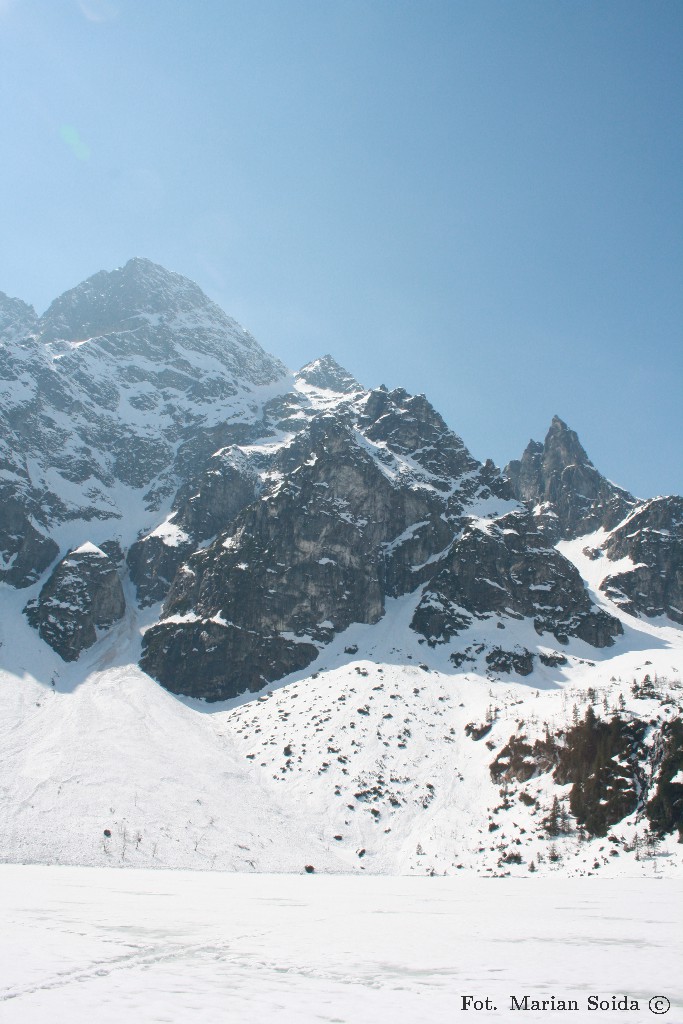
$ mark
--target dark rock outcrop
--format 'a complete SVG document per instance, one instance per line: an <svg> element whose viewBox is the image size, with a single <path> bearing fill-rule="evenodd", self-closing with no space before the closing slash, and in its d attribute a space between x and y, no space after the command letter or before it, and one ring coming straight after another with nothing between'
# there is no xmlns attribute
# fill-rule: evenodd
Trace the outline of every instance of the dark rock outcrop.
<svg viewBox="0 0 683 1024"><path fill-rule="evenodd" d="M240 673L250 658L266 657L271 679L291 670L291 641L299 641L300 657L310 660L318 653L311 641L324 642L354 621L371 623L380 619L384 609L384 567L381 544L426 512L418 494L402 493L379 471L373 459L355 441L352 429L334 417L323 417L310 427L310 456L263 497L237 516L227 535L223 534L210 546L196 554L178 571L164 608L164 617L196 615L203 621L220 619L226 626L212 634L212 641L223 647L225 685L223 696L231 696L252 684ZM166 685L176 672L174 651L157 643L157 636L169 634L164 621L146 633L142 666ZM191 622L177 624L174 633L178 645L181 632L194 636L197 627Z"/></svg>
<svg viewBox="0 0 683 1024"><path fill-rule="evenodd" d="M0 491L0 580L18 588L28 587L37 580L57 556L59 550L57 544L51 539L43 535L34 525L26 511L26 505L21 503L16 495L6 496L8 488L2 487Z"/></svg>
<svg viewBox="0 0 683 1024"><path fill-rule="evenodd" d="M124 616L125 600L120 580L114 563L102 550L90 544L85 544L67 555L56 567L41 591L38 600L29 604L25 610L29 621L38 631L40 636L67 662L76 660L82 652L96 643L98 630L106 630Z"/></svg>
<svg viewBox="0 0 683 1024"><path fill-rule="evenodd" d="M305 668L318 655L318 648L309 643L277 634L256 633L222 620L218 615L216 621L177 622L164 620L145 635L145 650L140 666L154 676L171 692L210 701L222 700L248 691L257 692L267 684L290 672Z"/></svg>
<svg viewBox="0 0 683 1024"><path fill-rule="evenodd" d="M543 444L531 440L520 460L512 460L504 470L511 483L513 492L518 499L538 507L538 513L548 526L555 525L559 537L570 538L583 535L601 527L611 529L624 518L637 502L632 495L612 483L600 474L588 457L577 436L559 417L554 416Z"/></svg>
<svg viewBox="0 0 683 1024"><path fill-rule="evenodd" d="M603 581L601 588L611 599L626 611L651 617L665 615L683 625L683 499L679 497L655 498L642 504L610 535L602 547L611 560L629 557L635 565L633 569L611 574Z"/></svg>
<svg viewBox="0 0 683 1024"><path fill-rule="evenodd" d="M133 544L129 550L127 560L130 577L136 588L138 602L142 608L164 600L168 593L176 573L185 560L194 552L196 545L186 538L184 542L168 543L165 536L151 535Z"/></svg>
<svg viewBox="0 0 683 1024"><path fill-rule="evenodd" d="M513 512L494 521L470 523L454 542L442 567L426 589L413 617L412 627L433 645L447 641L470 626L476 620L496 615L531 619L538 634L551 633L561 643L566 643L569 637L578 637L596 647L609 646L622 631L619 621L593 605L576 568L550 545L547 535L538 530L532 516L525 512Z"/></svg>
<svg viewBox="0 0 683 1024"><path fill-rule="evenodd" d="M593 606L577 570L555 550L532 516L508 498L507 485L492 465L480 466L423 397L380 389L363 398L356 412L321 414L275 455L266 487L211 544L181 562L173 580L160 622L145 634L142 667L169 688L192 684L192 693L211 692L211 700L229 697L308 664L332 635L355 622L374 623L383 615L385 598L407 593L429 582L411 626L433 643L446 642L477 619L494 616L532 619L538 633L551 632L561 644L574 635L596 646L607 646L621 630L619 622ZM488 650L488 672L529 674L533 668L533 653L525 649L506 650L499 645ZM467 510L478 503L516 509L496 518L472 520ZM137 547L150 549L151 537Z"/></svg>
<svg viewBox="0 0 683 1024"><path fill-rule="evenodd" d="M225 530L239 512L254 500L259 489L259 483L257 475L240 449L230 447L220 451L210 459L203 474L189 486L184 487L178 497L179 506L167 523L131 546L127 559L132 581L136 586L139 603L144 606L163 600L167 595L177 571L201 543Z"/></svg>
<svg viewBox="0 0 683 1024"><path fill-rule="evenodd" d="M142 666L165 685L175 686L177 650L184 649L190 659L201 623L211 623L211 648L222 652L222 697L231 696L251 686L260 677L272 679L292 670L292 642L297 642L296 664L317 657L318 647L353 622L374 623L383 615L385 598L412 591L437 571L440 559L460 525L466 506L474 500L491 500L496 486L504 492L506 484L490 467L481 467L424 398L380 389L363 397L357 409L319 415L273 457L262 493L236 516L228 529L179 567L166 601L161 622L146 633ZM260 665L255 675L245 669L251 656ZM196 675L204 675L197 658ZM215 691L214 675L208 685Z"/></svg>
<svg viewBox="0 0 683 1024"><path fill-rule="evenodd" d="M547 736L543 739L537 738L532 746L525 735L513 735L490 765L490 771L493 781L498 784L514 781L524 783L533 778L551 771L557 765L560 747L552 736Z"/></svg>

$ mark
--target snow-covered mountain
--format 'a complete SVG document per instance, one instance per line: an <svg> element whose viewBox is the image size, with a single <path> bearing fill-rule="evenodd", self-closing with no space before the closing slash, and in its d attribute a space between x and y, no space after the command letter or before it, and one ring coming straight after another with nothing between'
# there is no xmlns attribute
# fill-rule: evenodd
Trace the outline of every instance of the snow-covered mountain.
<svg viewBox="0 0 683 1024"><path fill-rule="evenodd" d="M363 387L328 355L292 374L190 282L145 260L132 260L118 271L97 274L55 301L41 319L23 302L0 295L0 685L5 766L0 783L6 807L0 857L27 859L297 870L308 862L326 870L506 872L557 867L575 871L680 868L679 832L683 827L683 728L680 721L683 602L683 501L676 497L640 501L601 476L568 426L556 417L543 444L534 442L504 471L476 461L423 395Z"/></svg>
<svg viewBox="0 0 683 1024"><path fill-rule="evenodd" d="M0 413L2 425L0 543L4 549L3 579L20 588L33 582L58 554L87 532L93 542L116 538L126 549L140 530L158 521L160 510L166 511L180 484L221 445L244 433L260 415L263 404L272 394L287 390L291 377L281 363L264 352L253 338L187 280L145 260L135 259L112 273L101 272L57 299L40 319L24 304L0 294L0 355L2 362Z"/></svg>

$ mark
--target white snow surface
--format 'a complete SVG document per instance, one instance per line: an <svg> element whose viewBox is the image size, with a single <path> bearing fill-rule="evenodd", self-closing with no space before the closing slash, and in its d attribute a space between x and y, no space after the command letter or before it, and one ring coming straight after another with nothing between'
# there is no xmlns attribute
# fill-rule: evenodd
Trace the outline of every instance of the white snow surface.
<svg viewBox="0 0 683 1024"><path fill-rule="evenodd" d="M44 1024L47 1020L105 1024L166 1022L311 1024L334 1021L338 1024L446 1024L470 1018L491 1022L514 1019L510 998L577 1000L571 1019L579 1024L653 1020L648 1004L653 997L667 997L673 1011L664 1020L680 1021L683 1010L680 915L681 885L672 881L545 878L495 880L322 877L44 867L0 866L0 911L5 926L0 934L0 1018L4 1024ZM462 1011L463 996L489 1000L496 1010ZM613 1012L612 998L636 1001L638 1012ZM556 1014L529 1009L523 1019L544 1024ZM607 1002L610 1010L589 1010L589 997Z"/></svg>
<svg viewBox="0 0 683 1024"><path fill-rule="evenodd" d="M106 557L105 553L100 548L88 541L86 541L72 552L74 554L92 554L98 557Z"/></svg>

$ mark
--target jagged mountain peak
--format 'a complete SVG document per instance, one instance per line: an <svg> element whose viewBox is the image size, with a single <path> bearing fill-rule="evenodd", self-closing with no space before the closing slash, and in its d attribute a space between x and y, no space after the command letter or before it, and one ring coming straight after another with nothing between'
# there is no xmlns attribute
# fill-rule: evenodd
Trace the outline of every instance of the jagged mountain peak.
<svg viewBox="0 0 683 1024"><path fill-rule="evenodd" d="M296 375L297 382L306 384L320 389L327 390L342 394L348 394L364 390L361 384L343 367L331 356L331 355L327 354L306 364Z"/></svg>
<svg viewBox="0 0 683 1024"><path fill-rule="evenodd" d="M160 318L167 322L173 317L201 313L210 320L230 319L203 293L200 287L186 277L170 271L144 258L133 258L123 266L110 271L101 270L55 299L40 320L39 332L42 339L48 341L60 339L71 340L100 333L104 335L121 326L129 329L144 323L158 323ZM244 344L249 344L250 336L245 332Z"/></svg>
<svg viewBox="0 0 683 1024"><path fill-rule="evenodd" d="M530 441L520 460L512 460L505 470L517 499L540 507L543 515L552 519L559 535L568 538L591 532L601 526L612 529L636 503L633 496L604 477L596 468L588 456L576 433L556 414L552 420L544 442Z"/></svg>
<svg viewBox="0 0 683 1024"><path fill-rule="evenodd" d="M527 457L532 456L540 456L545 460L549 460L563 469L570 465L581 464L593 465L581 443L577 433L562 419L558 415L554 415L545 436L544 441L530 439L523 454Z"/></svg>
<svg viewBox="0 0 683 1024"><path fill-rule="evenodd" d="M139 256L113 271L100 271L54 300L36 326L36 335L49 351L71 364L75 356L78 364L94 350L118 361L144 360L157 369L164 365L203 375L208 370L218 370L249 386L272 383L287 376L288 371L282 363L265 352L252 335L205 295L199 286L187 278ZM82 349L84 342L94 343Z"/></svg>
<svg viewBox="0 0 683 1024"><path fill-rule="evenodd" d="M39 331L44 340L71 339L75 330L78 337L84 328L94 333L99 330L103 333L114 326L141 315L165 312L177 306L179 296L187 293L186 280L178 275L173 275L148 260L137 258L112 271L100 270L53 300L41 319ZM203 296L199 287L193 286L194 305L201 305Z"/></svg>
<svg viewBox="0 0 683 1024"><path fill-rule="evenodd" d="M292 375L279 360L265 352L253 337L214 303L192 281L139 257L112 271L101 271L55 300L38 322L28 306L12 299L2 303L19 325L0 331L6 357L0 383L0 464L4 513L0 518L0 550L15 561L0 572L11 571L18 585L28 585L55 555L37 525L53 528L79 518L118 521L122 529L138 532L129 502L139 511L167 503L180 485L218 449L247 435L261 419L263 403L291 387ZM24 516L30 513L31 528L12 511L17 500ZM66 535L57 542L61 550L73 540ZM30 475L24 466L31 459Z"/></svg>
<svg viewBox="0 0 683 1024"><path fill-rule="evenodd" d="M30 333L34 328L37 318L34 308L20 299L11 297L0 291L0 335L7 337L23 336Z"/></svg>
<svg viewBox="0 0 683 1024"><path fill-rule="evenodd" d="M563 463L563 468L573 464L584 464L594 467L580 441L577 433L573 430L559 416L554 415L545 438L544 447L546 458L555 462L559 465Z"/></svg>
<svg viewBox="0 0 683 1024"><path fill-rule="evenodd" d="M563 421L556 413L552 418L551 425L549 429L549 432L555 429L563 431L569 431L570 429L565 421Z"/></svg>

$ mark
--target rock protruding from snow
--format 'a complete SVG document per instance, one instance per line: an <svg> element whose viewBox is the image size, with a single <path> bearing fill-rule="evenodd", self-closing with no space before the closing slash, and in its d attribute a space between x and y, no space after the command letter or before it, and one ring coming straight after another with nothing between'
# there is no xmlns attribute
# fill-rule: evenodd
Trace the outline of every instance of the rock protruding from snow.
<svg viewBox="0 0 683 1024"><path fill-rule="evenodd" d="M445 492L451 489L453 481L469 473L476 473L481 467L468 451L463 442L446 424L424 395L411 395L401 387L390 392L383 388L370 391L362 411L360 425L369 440L408 462L403 464L407 470L412 462L414 471L422 470L431 476L426 478L432 486Z"/></svg>
<svg viewBox="0 0 683 1024"><path fill-rule="evenodd" d="M601 585L601 590L625 611L650 617L665 615L683 625L683 499L677 496L657 498L642 504L610 534L603 547L610 559L630 558L634 568L607 576Z"/></svg>
<svg viewBox="0 0 683 1024"><path fill-rule="evenodd" d="M225 530L240 511L256 499L258 488L258 477L239 448L227 448L213 455L198 482L193 481L191 486L180 490L190 491L189 497L181 493L177 500L179 506L170 518L145 537L131 546L127 559L132 581L136 585L138 601L144 606L163 600L167 595L178 568L203 542Z"/></svg>
<svg viewBox="0 0 683 1024"><path fill-rule="evenodd" d="M221 700L260 687L310 663L334 635L355 623L375 624L384 615L386 598L408 594L428 583L412 627L433 642L446 642L475 620L498 614L533 620L537 633L551 632L560 643L575 635L598 647L609 644L621 628L618 622L594 607L576 569L554 549L531 515L507 496L508 486L492 465L480 466L423 397L379 389L363 396L356 406L321 414L276 453L264 488L211 544L188 557L164 544L165 563L176 559L177 568L160 622L145 633L142 667L170 690ZM494 646L488 663L491 671L532 671L532 655L524 651L511 658ZM154 535L139 545L150 552ZM434 609L449 604L446 618Z"/></svg>
<svg viewBox="0 0 683 1024"><path fill-rule="evenodd" d="M475 620L499 617L502 626L505 618L530 618L537 634L550 633L563 645L571 637L577 637L596 647L608 647L623 630L618 620L593 605L576 568L549 544L549 538L537 529L531 514L516 512L492 521L472 521L454 543L439 572L425 590L411 625L432 644L443 643L469 628Z"/></svg>
<svg viewBox="0 0 683 1024"><path fill-rule="evenodd" d="M75 661L84 650L92 646L97 640L98 630L106 630L124 616L125 600L120 580L115 565L105 552L87 542L69 553L56 567L41 591L37 602L32 602L27 606L26 613L30 623L37 629L42 639L52 647L65 662Z"/></svg>
<svg viewBox="0 0 683 1024"><path fill-rule="evenodd" d="M438 559L453 538L465 505L476 498L491 499L488 474L471 456L424 399L381 391L361 400L358 411L344 409L318 415L289 443L275 453L263 492L244 508L214 542L179 565L160 622L145 634L143 668L171 689L212 699L226 698L249 689L254 690L312 661L323 644L354 622L375 623L384 615L385 598L409 592L438 570ZM219 674L215 675L212 661L198 657L203 632L210 636Z"/></svg>
<svg viewBox="0 0 683 1024"><path fill-rule="evenodd" d="M573 538L588 533L600 527L611 529L625 516L636 503L632 495L612 483L600 474L588 457L577 436L559 417L554 416L544 442L530 441L521 459L510 462L505 471L510 480L516 497L535 506L546 523L556 523L560 537Z"/></svg>
<svg viewBox="0 0 683 1024"><path fill-rule="evenodd" d="M25 588L36 582L57 556L59 549L55 542L41 533L34 525L26 510L26 505L13 495L10 486L0 486L0 580L18 588Z"/></svg>

